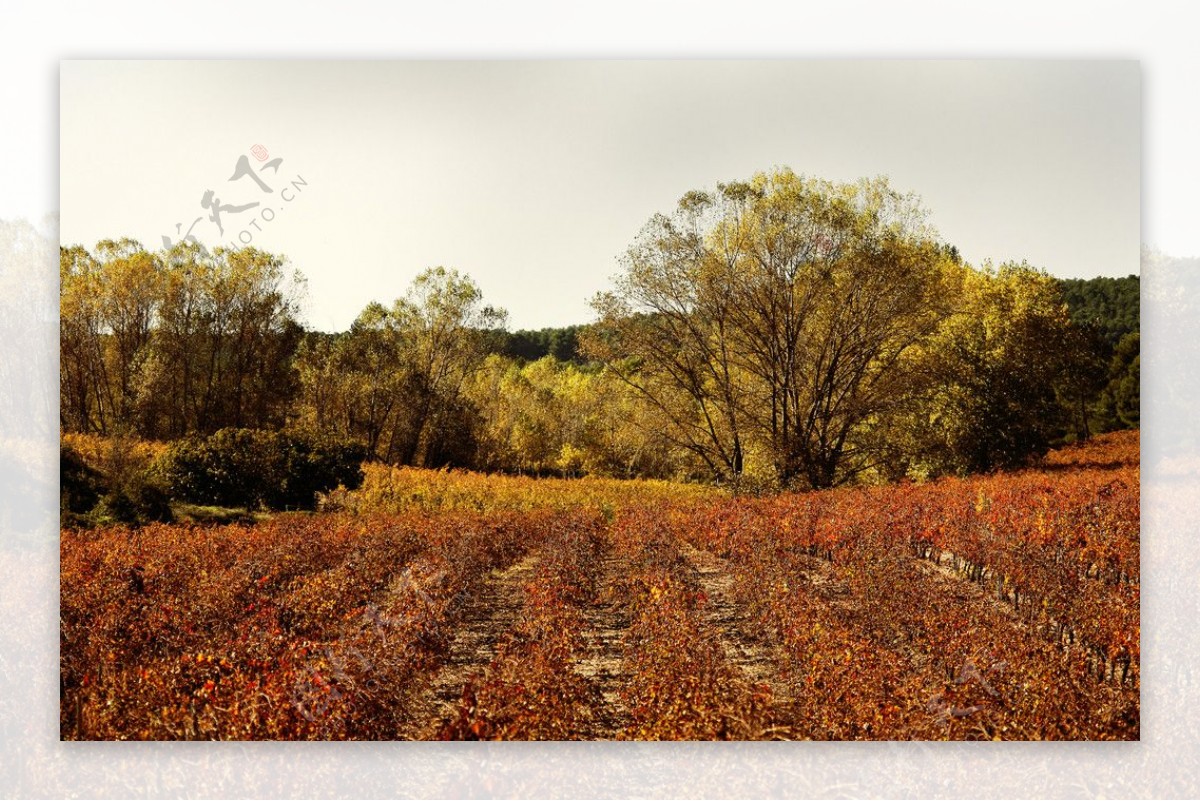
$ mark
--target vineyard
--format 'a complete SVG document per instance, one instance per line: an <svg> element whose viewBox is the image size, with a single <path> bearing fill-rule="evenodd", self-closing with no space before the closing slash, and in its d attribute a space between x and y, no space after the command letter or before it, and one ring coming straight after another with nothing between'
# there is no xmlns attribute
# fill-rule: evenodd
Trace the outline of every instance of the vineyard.
<svg viewBox="0 0 1200 801"><path fill-rule="evenodd" d="M753 498L669 483L538 479L372 467L361 490L328 497L323 512L279 514L254 525L150 525L61 532L61 736L65 739L903 739L1138 739L1140 735L1139 442L1135 433L1113 434L1050 455L1038 469L959 479Z"/></svg>

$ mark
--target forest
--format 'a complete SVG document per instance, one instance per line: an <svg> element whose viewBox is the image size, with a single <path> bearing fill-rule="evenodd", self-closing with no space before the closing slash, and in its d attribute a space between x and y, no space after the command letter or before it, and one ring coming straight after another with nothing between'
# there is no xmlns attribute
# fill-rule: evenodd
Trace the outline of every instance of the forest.
<svg viewBox="0 0 1200 801"><path fill-rule="evenodd" d="M796 175L787 169L684 195L675 211L653 217L624 254L616 285L594 298L595 320L564 328L509 332L505 312L488 304L468 274L443 267L425 269L399 299L369 303L346 332L307 331L299 316L305 281L281 256L253 249L210 251L186 242L156 253L129 239L60 248L61 426L63 433L177 444L170 457L136 484L180 497L189 489L168 476L186 458L233 458L234 440L276 453L298 448L326 466L303 479L318 489L344 475L332 463L363 457L389 464L536 475L665 478L752 489L817 488L981 472L1029 463L1054 446L1139 425L1138 277L1059 280L1025 263L971 266L935 235L918 200L877 179L842 185ZM64 445L64 476L87 470L69 444ZM221 500L211 486L190 496ZM292 492L289 503L312 504Z"/></svg>

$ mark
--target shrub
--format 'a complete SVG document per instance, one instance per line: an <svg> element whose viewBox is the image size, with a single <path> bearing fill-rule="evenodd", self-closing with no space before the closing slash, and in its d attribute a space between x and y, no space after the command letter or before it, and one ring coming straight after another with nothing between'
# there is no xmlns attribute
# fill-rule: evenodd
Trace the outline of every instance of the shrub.
<svg viewBox="0 0 1200 801"><path fill-rule="evenodd" d="M96 524L122 523L138 525L149 522L170 522L173 518L168 495L159 476L142 453L131 447L129 440L120 437L102 441L90 454L85 454L72 443L64 440L60 445L60 524L64 526L86 526ZM99 463L99 468L88 463L93 460Z"/></svg>
<svg viewBox="0 0 1200 801"><path fill-rule="evenodd" d="M75 448L65 442L60 445L60 517L63 525L77 524L83 522L80 517L90 511L96 504L100 497L103 487L102 477L99 471L89 467Z"/></svg>
<svg viewBox="0 0 1200 801"><path fill-rule="evenodd" d="M366 454L365 448L356 443L319 441L277 432L248 429L223 429L205 438L193 436L172 444L163 455L158 465L173 496L192 503L251 508L314 508L316 493L340 486L355 488L362 482L361 463Z"/></svg>
<svg viewBox="0 0 1200 801"><path fill-rule="evenodd" d="M314 508L317 494L338 488L357 489L363 481L362 463L368 456L367 448L359 442L318 441L281 435L285 452L285 473L274 505L309 509Z"/></svg>
<svg viewBox="0 0 1200 801"><path fill-rule="evenodd" d="M144 473L137 480L114 488L104 495L88 515L91 522L101 525L114 523L141 524L152 522L172 523L173 517L168 493Z"/></svg>

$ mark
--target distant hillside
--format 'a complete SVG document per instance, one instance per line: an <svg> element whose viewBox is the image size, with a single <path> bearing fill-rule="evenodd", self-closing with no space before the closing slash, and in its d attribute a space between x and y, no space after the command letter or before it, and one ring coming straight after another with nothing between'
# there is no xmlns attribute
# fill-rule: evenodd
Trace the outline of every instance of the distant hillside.
<svg viewBox="0 0 1200 801"><path fill-rule="evenodd" d="M1131 333L1140 333L1140 281L1139 276L1132 275L1122 278L1064 279L1060 281L1064 299L1068 305L1073 322L1081 324L1092 323L1097 327L1108 344L1114 349L1124 335Z"/></svg>
<svg viewBox="0 0 1200 801"><path fill-rule="evenodd" d="M549 355L553 356L560 361L583 362L577 350L578 336L585 327L584 325L573 325L560 328L546 328L538 330L499 331L492 334L489 350L503 355L528 361L535 361Z"/></svg>

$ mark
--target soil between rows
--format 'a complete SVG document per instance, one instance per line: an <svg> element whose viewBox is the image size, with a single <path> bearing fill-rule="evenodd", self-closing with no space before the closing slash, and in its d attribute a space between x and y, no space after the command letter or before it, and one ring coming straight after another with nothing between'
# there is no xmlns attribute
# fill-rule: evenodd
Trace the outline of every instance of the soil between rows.
<svg viewBox="0 0 1200 801"><path fill-rule="evenodd" d="M598 590L596 602L585 610L585 618L589 625L584 637L588 645L588 656L574 668L596 686L604 703L594 716L594 730L586 733L586 739L599 740L615 740L629 722L629 715L620 694L625 678L623 668L624 641L630 624L630 614L616 588L620 586L617 580L623 571L623 564L610 552L606 552L597 570L597 582Z"/></svg>
<svg viewBox="0 0 1200 801"><path fill-rule="evenodd" d="M455 716L465 688L473 679L486 674L499 645L518 620L524 600L524 586L534 577L539 558L536 550L506 568L493 571L464 602L446 661L408 703L405 717L412 723L398 735L403 739L436 739L441 728ZM620 591L621 579L629 567L610 551L606 551L597 568L597 596L584 610L586 653L572 668L596 687L604 705L595 711L591 730L578 733L582 740L617 740L630 721L622 696L622 688L628 680L623 664L625 643L631 616ZM758 634L735 600L733 585L735 579L726 560L683 543L680 550L692 566L708 599L706 616L729 664L743 676L747 684L766 684L781 707L790 698L786 682L781 678L776 650Z"/></svg>
<svg viewBox="0 0 1200 801"><path fill-rule="evenodd" d="M790 696L788 684L780 674L779 655L775 649L748 618L743 607L736 601L734 585L736 580L726 560L681 540L679 550L692 567L707 598L707 622L718 633L719 642L728 663L741 671L750 684L767 684L778 704L786 703Z"/></svg>
<svg viewBox="0 0 1200 801"><path fill-rule="evenodd" d="M443 724L452 718L465 688L472 678L484 672L494 657L498 643L515 622L523 604L523 587L533 576L538 557L534 551L507 567L492 571L474 592L465 597L454 636L445 662L433 677L410 702L407 716L413 723L410 731L400 732L400 739L435 740Z"/></svg>

